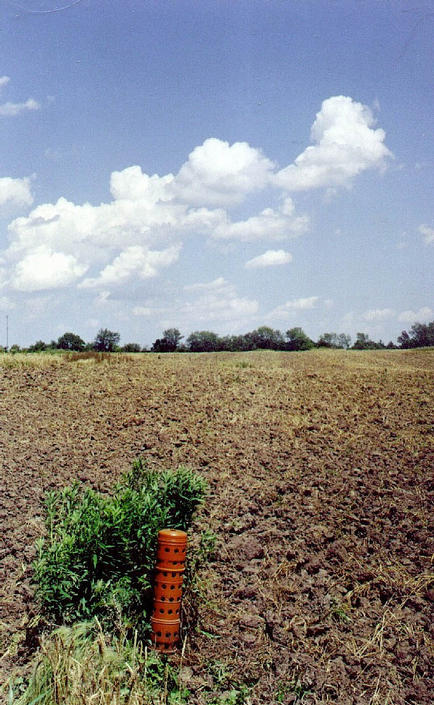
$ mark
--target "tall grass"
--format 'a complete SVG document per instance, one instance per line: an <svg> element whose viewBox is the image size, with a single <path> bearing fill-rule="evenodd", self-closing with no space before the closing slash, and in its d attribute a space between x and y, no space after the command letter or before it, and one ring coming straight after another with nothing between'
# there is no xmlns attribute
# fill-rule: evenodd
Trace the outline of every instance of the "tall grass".
<svg viewBox="0 0 434 705"><path fill-rule="evenodd" d="M184 702L188 693L179 689L177 675L167 660L150 651L136 638L128 639L125 630L115 636L106 636L98 620L90 622L78 623L70 627L62 626L43 640L27 687L21 695L15 692L12 684L9 693L8 705L80 705L87 703L98 705L173 705Z"/></svg>

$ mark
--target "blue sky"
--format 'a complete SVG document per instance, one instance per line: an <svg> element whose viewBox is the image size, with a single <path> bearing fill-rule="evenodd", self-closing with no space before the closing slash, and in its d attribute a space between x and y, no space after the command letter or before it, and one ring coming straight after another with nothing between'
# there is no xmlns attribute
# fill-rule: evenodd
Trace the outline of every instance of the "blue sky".
<svg viewBox="0 0 434 705"><path fill-rule="evenodd" d="M324 332L366 333L386 342L416 322L434 319L433 282L434 223L433 202L433 48L434 10L431 2L294 0L167 1L127 0L0 0L0 344L6 344L1 317L9 317L9 343L29 344L40 338L49 341L70 330L91 341L101 326L120 331L122 342L152 343L166 327L176 326L185 334L206 328L221 334L244 332L264 324L284 331L299 324L314 339Z"/></svg>

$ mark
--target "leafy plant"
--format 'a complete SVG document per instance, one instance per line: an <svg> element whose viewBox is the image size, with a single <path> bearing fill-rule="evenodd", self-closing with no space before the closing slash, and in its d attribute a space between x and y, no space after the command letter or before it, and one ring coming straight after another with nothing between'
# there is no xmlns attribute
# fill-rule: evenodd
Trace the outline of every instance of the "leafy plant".
<svg viewBox="0 0 434 705"><path fill-rule="evenodd" d="M77 483L58 492L50 492L46 498L46 516L47 536L37 542L37 556L34 566L34 579L37 586L36 595L45 611L58 622L69 624L78 620L88 620L97 615L104 624L113 625L120 620L142 632L146 630L151 603L151 576L154 565L157 534L164 527L187 530L196 507L203 502L206 491L206 482L187 468L181 467L174 471L157 472L147 469L142 461L138 460L115 488L113 496L102 495Z"/></svg>

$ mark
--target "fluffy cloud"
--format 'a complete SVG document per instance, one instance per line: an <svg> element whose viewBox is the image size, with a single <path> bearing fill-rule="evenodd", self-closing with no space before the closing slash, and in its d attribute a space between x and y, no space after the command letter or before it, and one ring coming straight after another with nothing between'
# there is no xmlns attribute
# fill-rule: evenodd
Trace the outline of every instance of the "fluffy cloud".
<svg viewBox="0 0 434 705"><path fill-rule="evenodd" d="M336 96L323 101L321 109L317 114L311 130L312 145L308 147L296 158L295 162L277 173L274 180L276 184L290 191L298 191L321 187L348 185L353 177L367 169L381 167L387 157L393 156L384 143L385 130L373 128L375 121L369 108L346 96Z"/></svg>
<svg viewBox="0 0 434 705"><path fill-rule="evenodd" d="M298 236L303 234L308 230L309 224L309 219L307 215L296 216L294 212L294 205L291 198L286 198L281 207L277 210L270 208L266 208L258 215L253 216L243 221L233 222L228 218L214 229L212 236L217 239L235 239L243 241L270 240L281 240Z"/></svg>
<svg viewBox="0 0 434 705"><path fill-rule="evenodd" d="M32 98L29 98L28 100L22 103L17 103L7 102L3 104L0 104L0 116L15 116L22 112L30 110L38 110L40 107L39 103ZM0 79L0 90L9 83L10 77L6 76L2 76Z"/></svg>
<svg viewBox="0 0 434 705"><path fill-rule="evenodd" d="M389 308L383 309L375 309L366 311L363 315L363 319L367 321L382 321L392 317L395 315L395 311Z"/></svg>
<svg viewBox="0 0 434 705"><path fill-rule="evenodd" d="M180 246L173 246L161 251L149 250L148 248L140 246L132 246L127 248L122 252L109 264L102 270L97 278L89 278L83 281L80 286L84 288L99 287L104 287L118 284L130 279L133 275L143 279L155 277L161 269L168 266L177 260L179 255Z"/></svg>
<svg viewBox="0 0 434 705"><path fill-rule="evenodd" d="M157 175L149 176L141 170L140 166L135 165L124 169L122 172L116 171L111 174L110 185L110 191L114 200L139 201L144 205L147 204L150 209L159 201L167 201L172 198L167 187L173 182L174 178L172 174L161 177Z"/></svg>
<svg viewBox="0 0 434 705"><path fill-rule="evenodd" d="M291 253L281 250L267 250L266 252L246 262L245 267L249 269L260 268L278 265L282 265L292 261L292 257Z"/></svg>
<svg viewBox="0 0 434 705"><path fill-rule="evenodd" d="M115 200L110 203L93 206L88 203L77 205L61 197L55 204L44 204L34 209L28 216L15 219L8 227L12 243L10 251L16 254L32 246L36 242L67 252L76 253L78 248L84 254L94 260L109 259L111 254L117 250L122 250L129 246L156 243L181 229L184 209L157 203L154 207L150 206L147 198L135 200Z"/></svg>
<svg viewBox="0 0 434 705"><path fill-rule="evenodd" d="M237 142L231 145L227 142L214 138L209 138L191 152L186 163L182 166L174 181L173 188L174 195L182 201L195 206L229 206L240 202L249 193L264 188L275 165L259 151L245 142Z"/></svg>
<svg viewBox="0 0 434 705"><path fill-rule="evenodd" d="M257 300L239 297L234 285L226 281L222 276L208 283L199 283L184 287L185 292L196 294L195 298L180 305L177 311L182 317L200 324L205 321L241 321L257 313L259 306Z"/></svg>
<svg viewBox="0 0 434 705"><path fill-rule="evenodd" d="M29 99L22 103L17 103L7 102L0 105L0 116L15 116L22 112L30 110L31 111L40 109L40 104L33 99Z"/></svg>
<svg viewBox="0 0 434 705"><path fill-rule="evenodd" d="M429 244L434 243L434 228L430 227L426 225L422 224L423 225L420 225L418 229L420 233L424 236L424 240L426 244Z"/></svg>
<svg viewBox="0 0 434 705"><path fill-rule="evenodd" d="M136 164L110 175L110 201L96 205L85 203L78 205L61 196L55 203L41 203L25 217L16 218L8 226L10 245L3 255L12 287L30 291L76 283L85 288L100 288L105 292L117 284L152 277L176 261L182 241L193 235L208 239L245 242L285 240L304 234L310 228L308 215L298 215L287 191L343 184L364 169L379 166L390 153L384 144L384 131L373 128L373 117L367 108L347 97L339 96L325 100L312 128L313 146L307 148L293 164L278 172L272 161L246 142L229 143L215 138L208 139L194 149L176 174L148 175ZM0 179L0 205L9 201L29 205L32 201L29 179ZM236 219L230 209L261 189L265 200L272 187L281 189L280 202L272 193L273 206L263 208L261 212L246 212L244 219ZM284 250L269 250L245 265L250 268L290 262L290 254ZM252 311L256 303L241 298L233 291L226 297L233 309ZM8 83L8 77L1 77L0 88ZM289 301L284 311L295 310ZM89 278L80 281L86 271ZM29 270L35 264L35 274Z"/></svg>
<svg viewBox="0 0 434 705"><path fill-rule="evenodd" d="M398 317L398 321L406 323L425 322L429 321L434 315L434 311L429 307L425 306L416 311L410 310L403 311Z"/></svg>
<svg viewBox="0 0 434 705"><path fill-rule="evenodd" d="M319 296L312 296L310 297L300 298L289 300L275 308L270 314L270 318L279 319L284 319L289 317L293 313L297 311L304 311L314 309L319 300Z"/></svg>
<svg viewBox="0 0 434 705"><path fill-rule="evenodd" d="M187 285L183 287L184 291L189 292L214 292L219 291L220 293L225 292L227 293L228 287L232 287L223 277L219 277L210 282L202 283L198 283Z"/></svg>
<svg viewBox="0 0 434 705"><path fill-rule="evenodd" d="M33 252L26 255L16 266L11 284L14 289L27 292L31 292L68 286L74 282L84 274L86 270L86 266L78 263L74 256L52 251L44 247L40 247Z"/></svg>
<svg viewBox="0 0 434 705"><path fill-rule="evenodd" d="M32 205L33 199L30 188L30 178L21 178L2 177L0 180L0 207L9 203L20 206Z"/></svg>
<svg viewBox="0 0 434 705"><path fill-rule="evenodd" d="M235 286L221 276L209 282L202 282L184 286L182 295L176 297L173 301L167 302L166 307L147 305L134 307L132 311L134 315L150 318L157 317L162 323L163 327L174 325L180 326L187 325L191 328L208 326L209 322L222 322L236 324L245 322L257 313L259 306L257 301L244 297L240 297Z"/></svg>

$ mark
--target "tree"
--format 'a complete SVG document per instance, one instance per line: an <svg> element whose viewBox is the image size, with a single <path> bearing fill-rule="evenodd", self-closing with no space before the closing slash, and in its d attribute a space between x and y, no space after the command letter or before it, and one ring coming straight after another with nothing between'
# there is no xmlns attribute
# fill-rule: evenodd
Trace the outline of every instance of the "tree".
<svg viewBox="0 0 434 705"><path fill-rule="evenodd" d="M287 350L294 351L302 351L312 349L314 346L314 342L306 335L301 327L295 327L286 331L287 342L285 346Z"/></svg>
<svg viewBox="0 0 434 705"><path fill-rule="evenodd" d="M367 334L361 332L357 332L356 340L352 347L355 350L384 349L385 347L384 343L380 340L379 342L372 341Z"/></svg>
<svg viewBox="0 0 434 705"><path fill-rule="evenodd" d="M58 338L56 345L57 348L66 350L75 351L83 351L85 346L85 342L81 338L81 337L71 332L67 332Z"/></svg>
<svg viewBox="0 0 434 705"><path fill-rule="evenodd" d="M399 345L402 349L407 349L413 347L413 342L410 337L409 333L405 330L403 330L399 336L398 335L397 341Z"/></svg>
<svg viewBox="0 0 434 705"><path fill-rule="evenodd" d="M37 340L33 345L29 346L28 351L29 352L39 352L47 350L47 345L44 341L40 340Z"/></svg>
<svg viewBox="0 0 434 705"><path fill-rule="evenodd" d="M284 348L284 339L281 332L279 330L275 330L267 326L261 326L249 334L253 343L253 347L261 349L271 349L276 350Z"/></svg>
<svg viewBox="0 0 434 705"><path fill-rule="evenodd" d="M343 349L348 349L351 341L351 337L343 333L338 335L334 333L325 333L321 335L317 343L317 347L338 348Z"/></svg>
<svg viewBox="0 0 434 705"><path fill-rule="evenodd" d="M114 332L108 329L100 329L97 334L94 341L93 346L94 349L101 352L113 352L119 344L120 339L120 335L118 332Z"/></svg>
<svg viewBox="0 0 434 705"><path fill-rule="evenodd" d="M184 337L177 328L169 328L163 331L163 337L167 342L168 346L172 347L172 351L176 350L180 342Z"/></svg>
<svg viewBox="0 0 434 705"><path fill-rule="evenodd" d="M401 348L426 347L434 346L434 321L426 324L415 322L410 330L410 333L403 331L397 340Z"/></svg>
<svg viewBox="0 0 434 705"><path fill-rule="evenodd" d="M153 344L151 351L154 352L174 352L178 349L180 341L183 337L180 332L177 328L170 328L163 331L163 337L156 340Z"/></svg>
<svg viewBox="0 0 434 705"><path fill-rule="evenodd" d="M218 335L210 331L196 331L191 333L186 342L190 352L211 352L219 349L219 339Z"/></svg>
<svg viewBox="0 0 434 705"><path fill-rule="evenodd" d="M342 348L347 349L350 347L351 341L351 336L347 334L343 333L342 333L338 335L338 347Z"/></svg>
<svg viewBox="0 0 434 705"><path fill-rule="evenodd" d="M121 349L122 352L132 353L136 353L141 352L141 347L139 344L135 343L126 343Z"/></svg>
<svg viewBox="0 0 434 705"><path fill-rule="evenodd" d="M319 347L334 348L338 348L338 343L337 334L333 332L334 333L325 333L321 335L317 342L317 346Z"/></svg>

